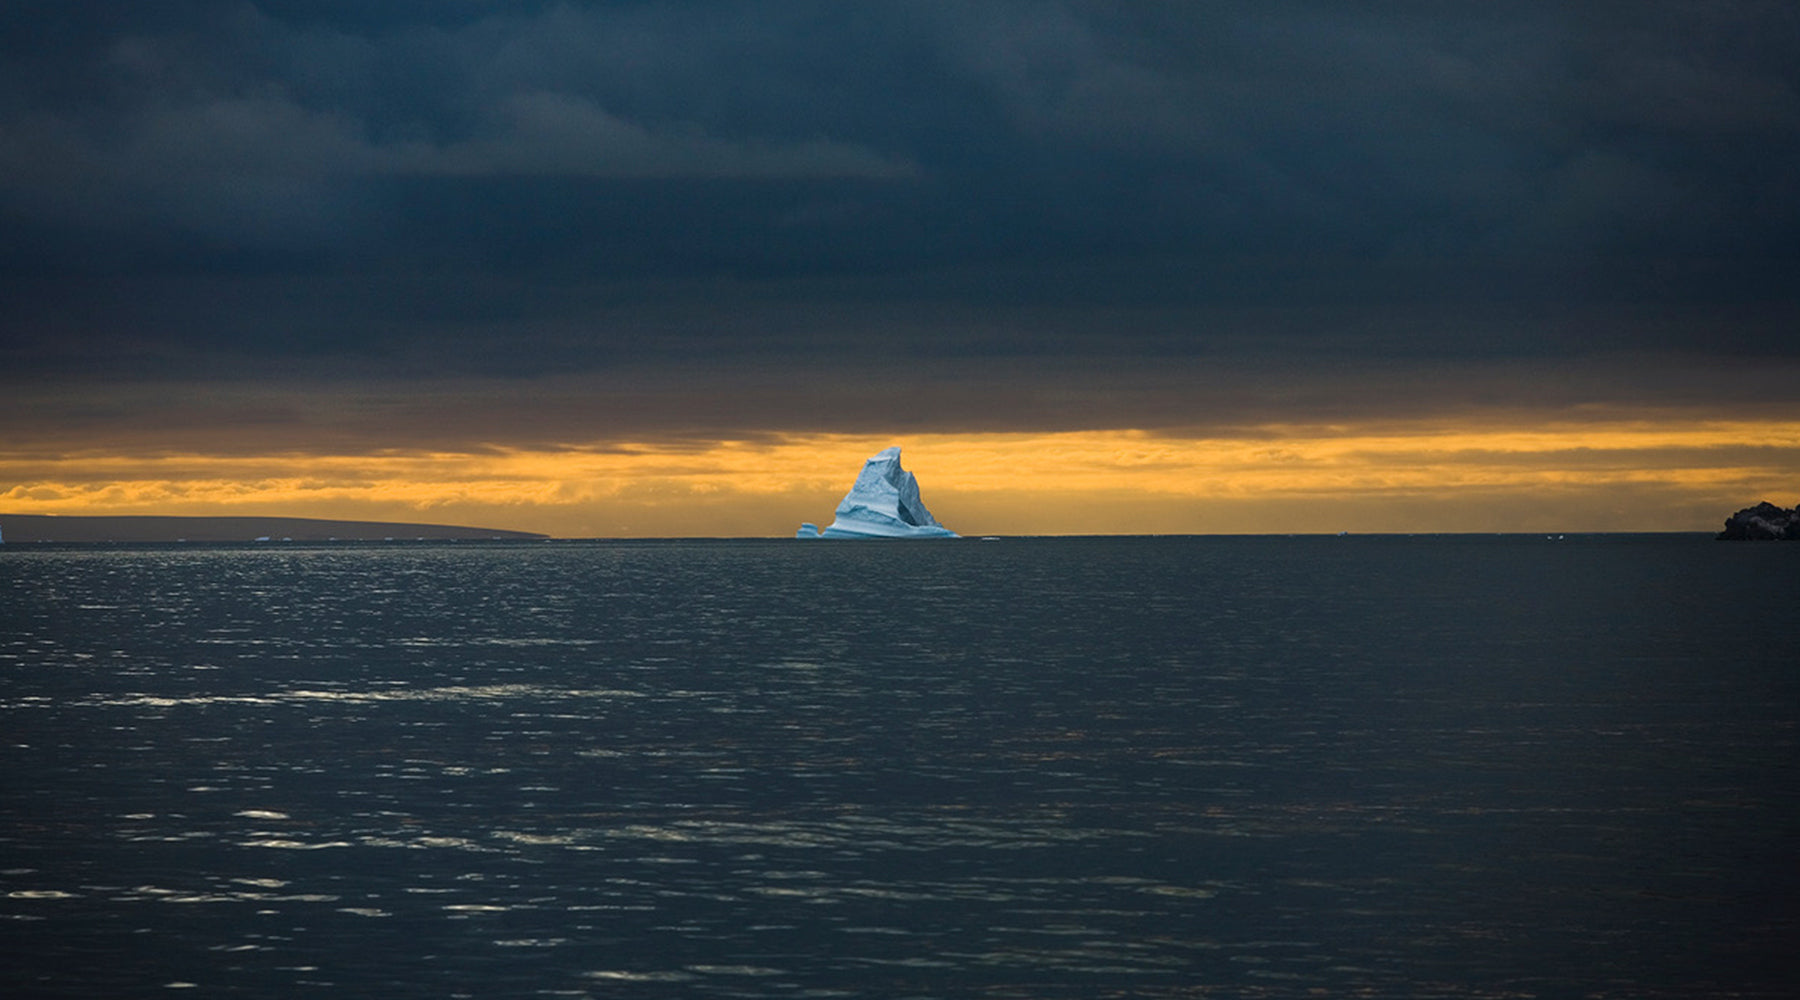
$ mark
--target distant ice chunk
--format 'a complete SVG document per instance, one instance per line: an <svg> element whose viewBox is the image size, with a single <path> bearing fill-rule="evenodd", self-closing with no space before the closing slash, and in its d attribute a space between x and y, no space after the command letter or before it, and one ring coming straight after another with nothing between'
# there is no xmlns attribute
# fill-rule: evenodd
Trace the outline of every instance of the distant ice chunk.
<svg viewBox="0 0 1800 1000"><path fill-rule="evenodd" d="M915 476L901 467L900 447L890 447L868 459L849 492L835 509L835 521L821 532L813 523L804 523L796 535L800 538L956 538L961 536L939 524L923 504Z"/></svg>

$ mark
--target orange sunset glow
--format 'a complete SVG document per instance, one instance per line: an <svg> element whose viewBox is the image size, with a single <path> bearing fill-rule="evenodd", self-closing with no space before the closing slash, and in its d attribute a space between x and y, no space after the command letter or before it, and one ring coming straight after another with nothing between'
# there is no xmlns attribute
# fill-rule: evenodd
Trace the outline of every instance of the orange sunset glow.
<svg viewBox="0 0 1800 1000"><path fill-rule="evenodd" d="M825 520L866 456L898 442L938 519L965 534L1254 533L1303 531L1704 530L1729 511L1800 480L1800 422L1711 422L1689 425L1630 422L1491 428L1383 424L1377 428L1273 426L1230 438L1114 430L1033 434L803 435L675 448L652 443L469 451L394 451L370 455L185 453L140 457L92 452L53 456L8 456L0 511L22 514L248 514L460 523L576 537L781 536L803 520Z"/></svg>

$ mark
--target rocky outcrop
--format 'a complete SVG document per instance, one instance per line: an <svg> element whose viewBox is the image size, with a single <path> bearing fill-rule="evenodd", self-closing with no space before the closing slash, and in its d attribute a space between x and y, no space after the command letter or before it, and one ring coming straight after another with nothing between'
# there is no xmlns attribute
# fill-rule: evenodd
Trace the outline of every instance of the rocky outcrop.
<svg viewBox="0 0 1800 1000"><path fill-rule="evenodd" d="M1789 509L1764 501L1753 507L1740 510L1725 521L1725 529L1716 537L1720 540L1800 540L1800 509Z"/></svg>

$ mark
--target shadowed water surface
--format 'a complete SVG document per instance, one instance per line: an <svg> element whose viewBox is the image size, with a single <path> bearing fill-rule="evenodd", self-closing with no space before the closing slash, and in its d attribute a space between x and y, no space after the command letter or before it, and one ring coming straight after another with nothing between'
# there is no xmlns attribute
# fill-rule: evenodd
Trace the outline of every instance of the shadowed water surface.
<svg viewBox="0 0 1800 1000"><path fill-rule="evenodd" d="M1792 606L1800 547L1716 544L1696 536L1059 539L884 544L763 542L0 550L0 708L5 766L0 826L0 921L13 956L0 971L6 996L126 996L190 990L209 996L990 997L1783 995L1796 977L1797 675Z"/></svg>

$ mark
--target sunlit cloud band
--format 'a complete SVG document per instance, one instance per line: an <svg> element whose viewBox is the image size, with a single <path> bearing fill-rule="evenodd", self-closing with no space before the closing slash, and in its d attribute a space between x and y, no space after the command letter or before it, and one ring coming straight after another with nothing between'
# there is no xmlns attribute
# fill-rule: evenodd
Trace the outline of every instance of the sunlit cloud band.
<svg viewBox="0 0 1800 1000"><path fill-rule="evenodd" d="M1425 426L1268 426L1232 438L1129 431L902 436L801 435L680 447L612 442L563 448L246 456L209 454L0 456L6 479L0 510L28 514L248 514L446 521L581 536L786 534L799 520L824 520L866 456L897 441L939 518L966 533L1258 532L1292 530L1302 509L1324 530L1485 530L1512 517L1520 530L1689 530L1705 528L1735 505L1800 490L1800 422L1629 422L1496 428Z"/></svg>

